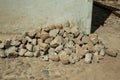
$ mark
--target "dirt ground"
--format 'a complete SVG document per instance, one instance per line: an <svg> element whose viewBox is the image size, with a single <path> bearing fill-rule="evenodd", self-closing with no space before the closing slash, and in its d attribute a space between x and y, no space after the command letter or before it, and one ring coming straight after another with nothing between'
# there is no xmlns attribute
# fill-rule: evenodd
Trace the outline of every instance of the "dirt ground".
<svg viewBox="0 0 120 80"><path fill-rule="evenodd" d="M106 47L115 48L113 49L119 50L118 56L115 58L111 57L106 55L104 59L100 61L100 63L85 64L82 60L79 62L75 64L64 65L58 62L48 62L42 61L39 57L37 58L17 57L19 58L10 58L1 59L0 57L0 80L120 80L120 41L120 18L117 17L109 12L94 6L93 14L92 31L98 34L100 39L103 41ZM0 36L0 39L4 39L9 38L19 34L3 34L1 32Z"/></svg>

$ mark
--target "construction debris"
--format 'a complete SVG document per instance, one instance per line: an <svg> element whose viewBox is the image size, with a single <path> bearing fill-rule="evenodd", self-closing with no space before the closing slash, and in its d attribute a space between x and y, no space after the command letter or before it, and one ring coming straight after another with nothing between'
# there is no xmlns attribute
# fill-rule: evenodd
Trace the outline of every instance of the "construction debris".
<svg viewBox="0 0 120 80"><path fill-rule="evenodd" d="M111 49L106 49L103 43L98 39L98 35L96 34L85 35L80 32L78 28L67 26L68 27L63 27L62 24L58 24L56 25L51 25L47 27L41 28L38 30L37 30L30 32L26 32L22 35L20 37L16 37L16 39L10 40L1 41L0 44L0 56L1 58L14 57L40 57L40 55L42 59L46 61L50 61L48 60L54 61L56 62L61 61L61 63L66 64L72 64L77 62L83 59L85 63L90 64L88 63L95 62L99 62L100 58L99 56L100 56L104 57L106 54L111 56L116 57L118 53Z"/></svg>

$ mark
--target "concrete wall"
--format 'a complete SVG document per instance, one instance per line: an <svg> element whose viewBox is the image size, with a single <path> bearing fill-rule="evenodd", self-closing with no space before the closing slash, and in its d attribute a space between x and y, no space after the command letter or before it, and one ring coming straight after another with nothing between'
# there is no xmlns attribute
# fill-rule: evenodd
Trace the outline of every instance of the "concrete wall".
<svg viewBox="0 0 120 80"><path fill-rule="evenodd" d="M30 30L35 28L40 27L43 25L59 23L65 23L66 21L70 21L71 25L73 25L77 27L81 27L81 30L87 32L85 33L89 33L90 31L91 22L92 4L92 0L0 0L0 32L4 32L3 33L7 31L9 33L13 32L16 33L16 32L21 33L21 32Z"/></svg>

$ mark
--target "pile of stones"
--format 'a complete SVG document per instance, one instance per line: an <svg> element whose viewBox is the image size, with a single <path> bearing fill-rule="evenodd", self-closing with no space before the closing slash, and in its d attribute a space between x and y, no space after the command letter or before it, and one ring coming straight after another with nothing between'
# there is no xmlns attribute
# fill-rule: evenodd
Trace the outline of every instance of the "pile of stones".
<svg viewBox="0 0 120 80"><path fill-rule="evenodd" d="M56 62L61 61L61 63L66 64L73 64L83 59L85 63L98 62L105 56L106 52L106 50L109 54L109 50L107 51L103 43L98 39L98 35L97 34L93 34L87 35L83 33L80 32L79 28L74 27L70 27L70 25L64 26L61 24L58 24L54 25L50 25L46 27L42 28L40 28L36 30L29 32L25 32L23 35L15 37L15 38L10 40L10 39L2 41L0 41L0 56L1 58L5 58L28 57L40 57L43 59L41 60L50 61L54 61ZM111 54L111 56L116 56L116 54L114 55Z"/></svg>

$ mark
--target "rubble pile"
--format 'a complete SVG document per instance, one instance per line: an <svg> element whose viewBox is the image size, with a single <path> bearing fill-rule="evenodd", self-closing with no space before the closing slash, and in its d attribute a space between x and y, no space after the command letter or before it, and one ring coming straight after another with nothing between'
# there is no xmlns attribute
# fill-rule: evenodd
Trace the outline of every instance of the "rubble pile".
<svg viewBox="0 0 120 80"><path fill-rule="evenodd" d="M66 64L73 64L77 62L78 62L83 59L85 63L98 62L103 58L104 58L105 54L108 54L112 52L112 50L106 50L106 49L103 43L98 39L98 35L97 34L93 34L87 35L80 32L79 28L73 27L71 27L68 25L64 27L62 24L58 24L56 25L52 25L29 32L25 32L23 35L15 37L14 39L8 40L0 41L0 56L1 58L22 57L40 57L44 60L46 61L50 61L51 60L56 62L61 61L61 63ZM115 57L117 53L113 52L115 54L111 54L111 56Z"/></svg>

